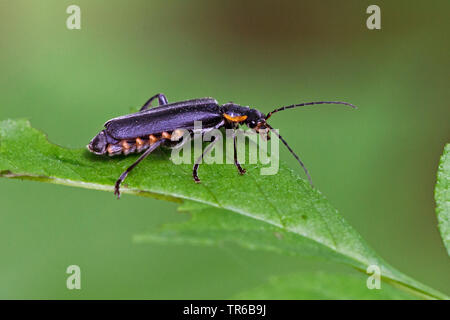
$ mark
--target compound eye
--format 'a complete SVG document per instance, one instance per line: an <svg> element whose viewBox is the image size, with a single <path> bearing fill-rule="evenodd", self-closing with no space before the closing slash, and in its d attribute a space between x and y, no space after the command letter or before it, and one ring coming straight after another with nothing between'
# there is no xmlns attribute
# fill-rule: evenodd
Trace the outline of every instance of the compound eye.
<svg viewBox="0 0 450 320"><path fill-rule="evenodd" d="M250 128L254 128L257 124L255 120L254 122L253 120L249 122L249 126Z"/></svg>

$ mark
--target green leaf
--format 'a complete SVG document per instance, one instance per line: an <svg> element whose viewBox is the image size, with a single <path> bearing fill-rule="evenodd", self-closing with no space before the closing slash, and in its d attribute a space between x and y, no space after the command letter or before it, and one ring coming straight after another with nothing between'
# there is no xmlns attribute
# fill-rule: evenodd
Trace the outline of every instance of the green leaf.
<svg viewBox="0 0 450 320"><path fill-rule="evenodd" d="M445 146L444 152L440 160L440 162L437 177L437 181L435 189L435 193L436 209L439 227L442 239L449 255L450 255L450 143Z"/></svg>
<svg viewBox="0 0 450 320"><path fill-rule="evenodd" d="M183 223L166 224L157 231L150 233L133 235L134 243L144 243L148 242L170 244L187 244L213 246L223 246L230 242L252 250L263 250L283 254L306 257L312 259L325 259L346 264L356 268L359 272L366 273L366 267L362 268L358 267L356 261L350 260L344 255L329 247L318 245L316 241L305 237L300 237L295 233L289 231L282 227L275 226L255 219L251 219L239 213L219 208L212 208L204 204L186 200L179 208L179 211L191 213L191 219ZM374 264L381 268L383 286L389 288L396 287L395 293L401 288L404 293L395 295L398 298L402 297L415 298L433 298L425 290L421 293L412 287L416 285L424 287L413 280L403 275L378 258L378 262ZM296 283L300 292L309 288L303 288L303 283ZM358 299L365 299L368 293L364 292ZM385 297L384 294L377 293L378 298ZM388 276L386 271L391 272L395 276ZM440 294L432 290L436 294L435 299ZM446 298L444 294L439 298ZM354 294L361 291L355 290ZM404 281L398 281L401 277ZM346 294L343 290L340 294ZM346 290L345 286L341 289ZM367 279L368 275L363 278Z"/></svg>
<svg viewBox="0 0 450 320"><path fill-rule="evenodd" d="M169 152L161 149L156 151L134 171L127 179L122 192L165 199L180 202L187 199L225 210L222 215L215 215L213 209L206 219L212 220L189 224L190 228L203 233L201 239L206 239L205 232L214 241L214 228L235 228L235 233L243 233L254 238L253 243L242 237L242 242L258 246L265 245L281 251L293 251L297 254L307 255L344 263L364 272L368 266L374 264L380 266L383 279L422 298L447 298L446 296L404 275L390 266L373 251L318 190L314 189L285 165L281 163L278 174L270 176L259 175L260 165L246 165L247 174L243 176L238 175L234 167L225 165L202 165L199 173L202 180L201 184L193 183L191 175L191 165L174 165L169 159ZM0 177L27 179L95 189L111 191L118 176L137 159L137 155L113 158L96 156L83 149L66 149L48 142L44 134L32 128L26 120L7 120L0 123ZM275 234L271 240L267 228L283 235L287 242L279 241ZM228 236L224 233L217 236ZM236 218L241 220L226 220ZM255 235L259 230L260 236ZM242 223L242 229L238 229Z"/></svg>
<svg viewBox="0 0 450 320"><path fill-rule="evenodd" d="M199 205L194 202L187 201L178 208L182 211L189 211L191 219L183 223L166 224L156 232L148 234L138 234L133 236L133 241L137 243L154 242L180 244L186 244L220 246L229 242L237 244L248 249L257 249L292 255L297 255L310 258L325 258L352 265L353 261L326 246L320 245L315 241L306 237L300 237L296 234L285 229L256 219L251 219L239 213L218 208L213 208L203 204Z"/></svg>
<svg viewBox="0 0 450 320"><path fill-rule="evenodd" d="M386 283L381 283L379 289L368 289L367 284L367 277L360 275L338 274L333 274L321 272L307 272L286 276L274 277L270 278L268 282L260 286L240 293L232 298L238 299L265 300L282 300L305 299L336 300L340 299L353 300L405 300L413 298L410 295Z"/></svg>

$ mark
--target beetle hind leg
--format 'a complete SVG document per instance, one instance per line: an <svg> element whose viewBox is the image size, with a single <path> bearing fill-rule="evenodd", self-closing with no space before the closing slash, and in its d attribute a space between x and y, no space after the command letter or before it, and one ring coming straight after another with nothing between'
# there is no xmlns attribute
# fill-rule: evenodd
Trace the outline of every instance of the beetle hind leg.
<svg viewBox="0 0 450 320"><path fill-rule="evenodd" d="M120 196L120 186L121 184L132 170L143 160L153 151L158 147L164 142L167 140L165 139L161 139L150 146L135 162L122 173L117 181L116 180L115 186L114 193L118 198L119 200Z"/></svg>
<svg viewBox="0 0 450 320"><path fill-rule="evenodd" d="M140 111L146 110L151 104L154 99L158 98L158 102L160 106L163 105L168 104L168 101L165 95L161 93L159 93L149 98L140 109Z"/></svg>

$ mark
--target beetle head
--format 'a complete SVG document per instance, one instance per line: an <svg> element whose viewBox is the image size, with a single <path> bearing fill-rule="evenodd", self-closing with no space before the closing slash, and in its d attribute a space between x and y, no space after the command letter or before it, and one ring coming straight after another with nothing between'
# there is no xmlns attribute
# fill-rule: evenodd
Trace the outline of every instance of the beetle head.
<svg viewBox="0 0 450 320"><path fill-rule="evenodd" d="M93 152L94 154L101 155L105 154L108 143L107 142L107 138L105 133L104 130L103 130L93 138L87 147L89 151Z"/></svg>
<svg viewBox="0 0 450 320"><path fill-rule="evenodd" d="M262 127L265 122L265 115L258 110L256 109L249 109L246 114L247 115L246 124L249 128L257 130Z"/></svg>
<svg viewBox="0 0 450 320"><path fill-rule="evenodd" d="M224 114L223 114L225 119L230 122L238 124L246 124L249 128L254 130L258 133L260 133L264 138L271 139L267 133L267 127L265 121L266 117L263 113L256 109L252 109L246 106L242 106L232 103L228 103L222 106Z"/></svg>

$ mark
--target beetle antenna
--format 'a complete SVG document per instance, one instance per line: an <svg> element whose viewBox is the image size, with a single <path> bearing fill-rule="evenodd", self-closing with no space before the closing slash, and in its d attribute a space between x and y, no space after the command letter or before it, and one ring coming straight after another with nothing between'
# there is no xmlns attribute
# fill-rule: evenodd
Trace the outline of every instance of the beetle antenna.
<svg viewBox="0 0 450 320"><path fill-rule="evenodd" d="M310 185L314 188L313 182L308 170L307 169L304 164L299 157L291 148L288 144L286 140L276 131L272 128L269 124L265 123L265 126L269 128L269 130L275 134L283 143L288 149L291 153L296 159L299 163L303 169L309 181Z"/></svg>
<svg viewBox="0 0 450 320"><path fill-rule="evenodd" d="M266 120L270 118L274 113L288 109L305 106L311 105L322 104L338 104L345 105L349 106L354 109L356 109L358 108L354 105L346 102L336 101L320 101L316 102L311 102L286 106L276 109L268 113L266 117Z"/></svg>

